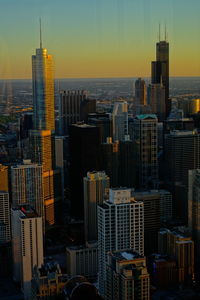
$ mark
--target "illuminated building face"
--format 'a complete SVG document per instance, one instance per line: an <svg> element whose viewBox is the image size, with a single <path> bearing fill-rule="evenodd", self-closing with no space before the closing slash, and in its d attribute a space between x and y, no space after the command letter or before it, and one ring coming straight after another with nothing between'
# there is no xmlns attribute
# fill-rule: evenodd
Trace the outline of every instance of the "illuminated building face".
<svg viewBox="0 0 200 300"><path fill-rule="evenodd" d="M50 130L54 131L55 129L54 103L54 84L53 67L53 63L52 56L47 54L47 50L44 48L36 49L36 55L32 55L32 76L33 92L34 114L34 123L35 129L40 130Z"/></svg>

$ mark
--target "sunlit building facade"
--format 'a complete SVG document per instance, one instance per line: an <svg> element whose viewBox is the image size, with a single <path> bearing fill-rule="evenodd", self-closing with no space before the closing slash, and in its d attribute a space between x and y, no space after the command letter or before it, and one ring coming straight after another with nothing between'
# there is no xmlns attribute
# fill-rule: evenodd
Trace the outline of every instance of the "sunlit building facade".
<svg viewBox="0 0 200 300"><path fill-rule="evenodd" d="M54 112L55 114L54 105L54 83L53 62L52 55L47 55L47 49L43 48L38 48L40 49L36 49L36 55L32 55L32 76L33 94L34 116L34 128L38 130L48 130L55 131L55 119Z"/></svg>
<svg viewBox="0 0 200 300"><path fill-rule="evenodd" d="M7 192L9 188L8 185L8 167L4 165L0 164L0 191L5 191Z"/></svg>
<svg viewBox="0 0 200 300"><path fill-rule="evenodd" d="M94 171L92 172L88 172L86 177L84 177L84 219L85 237L86 241L98 240L97 227L97 205L99 205L103 204L104 199L106 190L108 193L108 190L110 186L110 180L108 176L107 176L105 172L98 172Z"/></svg>

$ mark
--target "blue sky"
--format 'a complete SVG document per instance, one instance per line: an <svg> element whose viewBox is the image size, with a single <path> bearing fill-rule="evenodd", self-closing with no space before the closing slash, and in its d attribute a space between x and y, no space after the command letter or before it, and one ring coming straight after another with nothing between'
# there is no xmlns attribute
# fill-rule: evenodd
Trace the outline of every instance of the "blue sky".
<svg viewBox="0 0 200 300"><path fill-rule="evenodd" d="M165 22L167 27L170 45L170 65L171 75L190 76L198 76L200 72L200 20L199 16L200 6L199 0L98 0L0 0L0 63L2 67L0 71L0 78L31 78L31 56L39 45L39 19L41 15L43 27L43 44L54 57L55 63L55 77L86 77L139 76L150 76L150 63L155 57L155 44L158 34L158 24L161 23L163 35Z"/></svg>

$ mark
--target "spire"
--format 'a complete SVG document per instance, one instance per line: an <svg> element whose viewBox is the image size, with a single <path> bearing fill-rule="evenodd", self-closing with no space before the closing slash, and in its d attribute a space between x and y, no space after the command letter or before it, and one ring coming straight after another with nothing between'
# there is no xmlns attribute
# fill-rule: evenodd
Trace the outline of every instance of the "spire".
<svg viewBox="0 0 200 300"><path fill-rule="evenodd" d="M161 28L160 22L159 24L159 37L158 35L159 39L159 43L160 41L161 30L160 26Z"/></svg>
<svg viewBox="0 0 200 300"><path fill-rule="evenodd" d="M165 25L165 41L167 41L167 33L166 22Z"/></svg>
<svg viewBox="0 0 200 300"><path fill-rule="evenodd" d="M42 49L42 34L41 21L41 16L39 20L40 24L40 49Z"/></svg>

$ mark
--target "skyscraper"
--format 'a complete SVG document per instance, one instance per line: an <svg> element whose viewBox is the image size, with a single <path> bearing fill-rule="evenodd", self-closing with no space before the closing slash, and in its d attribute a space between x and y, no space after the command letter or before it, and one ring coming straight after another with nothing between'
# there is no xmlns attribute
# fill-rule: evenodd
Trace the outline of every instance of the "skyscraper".
<svg viewBox="0 0 200 300"><path fill-rule="evenodd" d="M42 166L37 164L31 163L31 160L24 160L23 163L15 165L11 167L11 174L12 196L12 204L15 208L21 204L28 204L32 206L40 217L44 217L44 200L43 195Z"/></svg>
<svg viewBox="0 0 200 300"><path fill-rule="evenodd" d="M160 222L160 203L161 201L159 191L152 190L154 191L136 192L132 191L132 198L133 196L136 201L142 201L144 206L144 255L148 255L152 253L156 253L158 248L157 243L157 238L158 232L160 228L161 223Z"/></svg>
<svg viewBox="0 0 200 300"><path fill-rule="evenodd" d="M76 123L80 121L86 121L87 115L89 113L96 112L96 100L93 100L87 99L87 91L83 90L71 90L65 91L65 90L60 92L59 105L59 126L58 131L60 135L65 135L69 133L69 126Z"/></svg>
<svg viewBox="0 0 200 300"><path fill-rule="evenodd" d="M136 300L134 299L150 300L150 276L147 269L146 262L146 258L140 255L136 252L132 250L128 249L127 251L126 249L122 251L113 251L108 253L108 260L106 274L106 291L105 300Z"/></svg>
<svg viewBox="0 0 200 300"><path fill-rule="evenodd" d="M157 118L155 114L146 114L144 115L137 115L134 120L134 140L136 148L136 165L138 177L137 187L138 186L141 188L153 188L157 187L158 183L158 161L157 154L158 150L157 143Z"/></svg>
<svg viewBox="0 0 200 300"><path fill-rule="evenodd" d="M113 126L113 139L114 141L118 141L125 140L125 136L128 135L128 105L126 101L119 101L114 103L114 106L112 114Z"/></svg>
<svg viewBox="0 0 200 300"><path fill-rule="evenodd" d="M155 83L157 84L150 84L148 87L147 92L148 104L150 105L152 113L155 114L157 114L159 121L163 121L165 118L166 113L165 100L165 86L164 88L163 84Z"/></svg>
<svg viewBox="0 0 200 300"><path fill-rule="evenodd" d="M164 147L165 155L166 170L165 173L165 181L168 186L169 190L174 194L174 207L176 216L177 216L183 219L187 222L188 212L188 200L187 196L188 192L188 171L191 170L200 168L200 134L195 130L193 131L175 130L165 135L165 149Z"/></svg>
<svg viewBox="0 0 200 300"><path fill-rule="evenodd" d="M196 169L192 170L189 170L188 181L188 225L193 237L195 244L195 252L198 266L199 268L200 262L199 256L198 254L200 250L200 169Z"/></svg>
<svg viewBox="0 0 200 300"><path fill-rule="evenodd" d="M11 211L12 237L13 268L13 279L17 282L21 282L21 287L24 294L25 300L29 300L31 296L31 284L33 267L35 266L40 267L43 263L43 239L42 222L42 218L37 216L34 210L32 210L30 206L24 205L17 208L12 208Z"/></svg>
<svg viewBox="0 0 200 300"><path fill-rule="evenodd" d="M32 79L33 95L34 117L34 129L39 130L48 130L55 131L55 119L54 112L55 114L54 103L54 81L53 66L53 62L52 55L47 55L47 49L42 47L41 30L40 26L40 48L36 49L36 55L32 55Z"/></svg>
<svg viewBox="0 0 200 300"><path fill-rule="evenodd" d="M109 200L105 201L103 205L98 205L98 240L99 262L99 288L102 295L105 293L106 274L107 254L108 251L116 250L131 249L143 255L144 251L144 209L143 202L135 200L131 195L131 189L115 188L117 189L110 189L109 194Z"/></svg>
<svg viewBox="0 0 200 300"><path fill-rule="evenodd" d="M96 126L100 128L101 142L104 143L106 142L107 138L112 136L112 121L109 113L90 113L88 116L88 124L91 125Z"/></svg>
<svg viewBox="0 0 200 300"><path fill-rule="evenodd" d="M92 172L88 172L86 177L84 177L84 216L85 236L85 240L88 241L96 240L98 239L97 228L97 205L99 205L103 204L105 193L109 189L110 183L109 177L107 176L105 172L98 172L94 171Z"/></svg>
<svg viewBox="0 0 200 300"><path fill-rule="evenodd" d="M136 114L140 114L141 112L141 106L147 105L147 96L146 85L145 81L141 78L138 78L135 82L135 107L134 107Z"/></svg>
<svg viewBox="0 0 200 300"><path fill-rule="evenodd" d="M43 168L43 172L45 172L53 169L54 155L54 145L52 136L50 130L31 130L29 139L30 143L30 153L32 161L39 164L42 164Z"/></svg>
<svg viewBox="0 0 200 300"><path fill-rule="evenodd" d="M86 124L75 124L70 126L69 144L70 150L70 189L71 211L71 216L75 217L79 219L83 219L84 213L84 202L83 183L83 179L87 174L88 170L89 172L102 170L100 168L100 131L98 127L93 126Z"/></svg>
<svg viewBox="0 0 200 300"><path fill-rule="evenodd" d="M8 192L6 192L0 191L0 244L3 243L9 242L11 240L11 236L10 219L10 209L9 196Z"/></svg>
<svg viewBox="0 0 200 300"><path fill-rule="evenodd" d="M60 219L60 212L62 196L61 173L61 169L55 169L54 165L55 163L54 159L55 155L55 142L51 134L51 130L31 130L30 133L30 153L32 157L32 161L42 165L43 188L44 204L44 211L46 224L52 225L58 220Z"/></svg>
<svg viewBox="0 0 200 300"><path fill-rule="evenodd" d="M119 141L114 142L112 141L112 137L108 137L106 142L101 144L101 156L102 162L101 169L104 170L109 177L110 179L110 186L113 187L117 187L119 186L118 182L119 176Z"/></svg>
<svg viewBox="0 0 200 300"><path fill-rule="evenodd" d="M152 84L160 84L162 83L165 88L165 107L166 115L168 115L170 111L169 91L169 44L166 40L166 35L164 41L160 41L156 43L156 61L152 61L152 76L151 81L152 79Z"/></svg>

